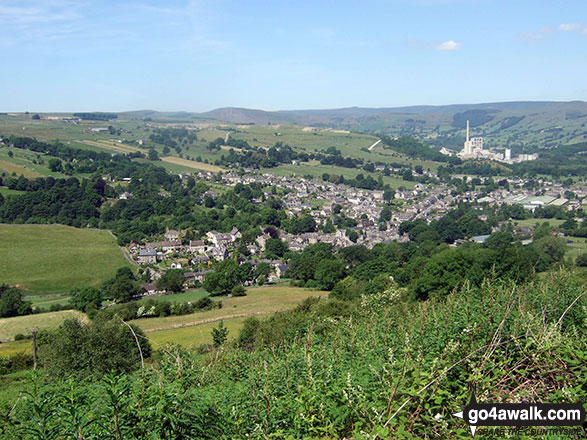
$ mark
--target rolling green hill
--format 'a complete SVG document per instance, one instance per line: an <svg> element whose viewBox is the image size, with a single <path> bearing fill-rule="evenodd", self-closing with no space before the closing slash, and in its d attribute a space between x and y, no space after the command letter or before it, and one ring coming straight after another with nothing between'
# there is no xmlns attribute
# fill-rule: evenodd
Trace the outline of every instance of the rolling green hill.
<svg viewBox="0 0 587 440"><path fill-rule="evenodd" d="M52 225L0 225L0 253L2 260L0 267L0 282L18 286L28 295L34 295L69 292L73 289L99 285L113 276L119 267L130 265L117 245L115 239L108 231L80 229L66 226Z"/></svg>
<svg viewBox="0 0 587 440"><path fill-rule="evenodd" d="M385 108L363 108L355 107L338 109L277 111L272 112L242 108L227 107L203 113L181 113L181 118L175 113L164 113L149 111L128 113L135 117L148 117L155 121L193 122L198 121L222 121L239 124L271 125L280 124L296 124L301 126L330 127L361 132L379 132L394 136L412 135L435 145L460 148L465 137L464 124L467 119L471 120L472 134L485 137L487 146L503 145L525 147L533 150L539 147L578 142L587 139L587 103L580 101L561 102L547 101L532 102L512 102Z"/></svg>

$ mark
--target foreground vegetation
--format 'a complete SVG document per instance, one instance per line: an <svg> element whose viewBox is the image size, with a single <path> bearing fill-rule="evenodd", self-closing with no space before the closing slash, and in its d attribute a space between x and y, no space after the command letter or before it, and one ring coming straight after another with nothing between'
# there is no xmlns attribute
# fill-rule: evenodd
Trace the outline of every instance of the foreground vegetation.
<svg viewBox="0 0 587 440"><path fill-rule="evenodd" d="M87 379L85 384L49 379L42 373L31 376L31 391L23 394L11 411L5 411L1 430L4 438L40 439L57 437L134 439L153 438L422 438L429 435L440 438L468 438L470 434L461 420L451 417L468 402L473 385L479 401L516 402L523 400L550 402L579 402L587 385L584 373L587 302L582 285L563 272L543 282L532 282L522 285L492 279L475 288L465 286L444 298L415 303L407 300L403 291L396 287L352 302L307 300L294 311L281 313L265 320L247 319L236 343L214 351L203 358L169 345L135 373L123 375L106 374L99 382Z"/></svg>

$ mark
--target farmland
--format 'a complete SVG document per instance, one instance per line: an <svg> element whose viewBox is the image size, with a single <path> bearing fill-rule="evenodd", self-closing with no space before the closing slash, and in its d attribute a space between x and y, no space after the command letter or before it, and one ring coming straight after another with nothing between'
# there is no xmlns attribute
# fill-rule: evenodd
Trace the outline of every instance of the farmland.
<svg viewBox="0 0 587 440"><path fill-rule="evenodd" d="M306 298L312 296L326 298L327 292L278 285L247 289L247 296L230 298L224 297L215 298L215 301L222 301L222 308L187 315L158 318L146 318L130 321L145 331L156 349L167 343L179 344L188 347L197 347L202 344L211 343L211 330L222 319L229 330L229 339L236 337L246 317L251 316L263 317L274 312L292 308ZM55 329L66 319L74 316L86 322L87 318L83 313L71 310L8 318L0 319L0 342L0 356L6 356L21 352L30 352L31 346L30 341L11 341L17 333L30 334L30 329ZM207 295L205 291L191 291L178 294L153 297L157 301L174 301L179 302L194 301ZM55 301L65 302L64 297L55 297ZM43 302L34 301L35 305Z"/></svg>
<svg viewBox="0 0 587 440"><path fill-rule="evenodd" d="M3 261L0 267L0 282L18 286L28 295L69 292L74 289L92 286L100 286L102 282L113 276L118 268L130 264L124 257L113 236L106 231L78 229L66 226L50 225L0 225L0 252L3 256Z"/></svg>
<svg viewBox="0 0 587 440"><path fill-rule="evenodd" d="M83 313L72 310L64 310L66 311L51 312L47 313L5 318L0 319L0 342L12 340L16 334L30 334L32 328L39 330L48 330L55 329L65 320L71 318L76 318L84 322L89 320Z"/></svg>
<svg viewBox="0 0 587 440"><path fill-rule="evenodd" d="M220 167L213 165L208 164L201 162L194 161L176 157L163 157L162 161L178 165L197 170L209 171L214 172L224 171L224 169Z"/></svg>
<svg viewBox="0 0 587 440"><path fill-rule="evenodd" d="M308 297L313 296L327 298L327 292L319 291L313 291L305 289L279 285L261 287L248 289L246 297L219 298L222 302L222 308L215 309L182 316L137 319L131 322L142 328L155 343L162 344L169 342L175 343L189 347L196 347L202 344L211 343L211 330L218 325L218 321L223 320L229 331L229 339L236 336L245 318L249 316L261 316L291 308ZM158 297L167 300L172 300L176 297L184 299L185 294Z"/></svg>

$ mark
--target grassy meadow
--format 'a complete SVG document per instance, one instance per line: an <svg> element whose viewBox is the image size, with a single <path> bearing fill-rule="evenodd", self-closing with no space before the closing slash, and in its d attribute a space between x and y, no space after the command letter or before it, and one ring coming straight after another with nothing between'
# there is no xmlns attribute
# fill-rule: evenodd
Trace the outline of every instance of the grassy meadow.
<svg viewBox="0 0 587 440"><path fill-rule="evenodd" d="M158 344L174 343L189 347L194 347L212 342L211 335L212 328L217 326L221 319L229 330L229 339L236 338L244 320L249 316L261 316L292 308L305 299L311 296L327 298L328 292L307 290L307 289L279 285L277 286L266 286L247 289L247 296L227 298L223 297L214 300L222 300L222 308L199 312L189 315L158 318L144 318L131 321L147 333L148 337L153 341L156 349ZM197 294L205 296L205 292L195 291L153 298L159 300L182 301L198 299Z"/></svg>
<svg viewBox="0 0 587 440"><path fill-rule="evenodd" d="M0 282L18 286L28 295L37 295L69 292L76 288L82 288L90 286L98 287L104 281L114 276L118 268L130 265L117 245L115 239L108 231L80 229L58 225L0 225L0 253L3 257L0 267Z"/></svg>
<svg viewBox="0 0 587 440"><path fill-rule="evenodd" d="M49 330L56 329L65 320L71 318L76 318L83 322L87 322L88 318L81 312L73 310L66 310L62 311L29 315L0 319L0 341L9 341L13 339L16 334L30 334L33 327L39 330ZM29 341L16 341L16 344ZM2 343L0 346L6 345ZM25 343L21 345L27 346ZM3 354L0 350L0 355Z"/></svg>
<svg viewBox="0 0 587 440"><path fill-rule="evenodd" d="M263 317L272 313L292 308L308 297L313 296L327 298L328 292L315 291L281 285L249 288L245 297L216 297L214 301L222 301L222 308L186 315L161 318L144 318L131 321L146 332L155 349L168 343L194 348L212 342L211 333L213 329L222 319L229 330L229 340L236 337L246 317L251 316ZM73 310L51 312L0 319L0 356L8 356L23 352L31 353L31 340L13 341L15 334L29 334L33 327L39 330L56 328L66 319L74 317L87 322L86 314ZM194 290L171 295L152 297L156 301L182 302L195 301L209 294L202 290ZM36 306L65 302L70 298L61 296L32 298L32 302Z"/></svg>
<svg viewBox="0 0 587 440"><path fill-rule="evenodd" d="M31 302L33 306L33 308L37 308L43 310L49 309L53 305L58 305L60 306L65 305L70 301L70 296L66 295L49 295L45 296L31 296L26 299Z"/></svg>
<svg viewBox="0 0 587 440"><path fill-rule="evenodd" d="M564 257L570 257L574 261L576 257L582 254L587 253L587 238L571 237L566 237L567 241L571 241L571 243L567 243L567 249Z"/></svg>
<svg viewBox="0 0 587 440"><path fill-rule="evenodd" d="M165 162L182 166L188 168L192 170L198 170L216 172L224 171L226 170L218 166L213 165L181 158L177 157L163 157L161 160Z"/></svg>
<svg viewBox="0 0 587 440"><path fill-rule="evenodd" d="M139 300L139 302L144 302L149 300L169 302L193 302L198 300L209 295L208 291L202 290L189 290L184 292L175 294L157 296L147 297Z"/></svg>

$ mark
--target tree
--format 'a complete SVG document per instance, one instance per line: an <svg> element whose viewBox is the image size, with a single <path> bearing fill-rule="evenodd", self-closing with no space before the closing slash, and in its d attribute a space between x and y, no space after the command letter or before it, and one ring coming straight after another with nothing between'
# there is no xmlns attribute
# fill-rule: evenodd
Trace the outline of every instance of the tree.
<svg viewBox="0 0 587 440"><path fill-rule="evenodd" d="M100 308L103 299L102 292L98 289L92 287L88 287L78 292L73 292L69 302L69 305L75 309L85 312L89 310L96 310Z"/></svg>
<svg viewBox="0 0 587 440"><path fill-rule="evenodd" d="M140 293L138 286L135 281L125 277L121 277L116 279L112 285L110 289L110 295L117 301L124 302L129 300Z"/></svg>
<svg viewBox="0 0 587 440"><path fill-rule="evenodd" d="M389 189L385 189L384 192L383 196L384 200L388 202L392 200L394 198L395 194L395 190L388 188Z"/></svg>
<svg viewBox="0 0 587 440"><path fill-rule="evenodd" d="M239 268L239 264L235 260L229 259L217 263L214 267L214 272L207 274L203 283L203 287L209 292L214 295L221 294L226 294L230 292L235 285L240 284L244 281L243 276L243 271Z"/></svg>
<svg viewBox="0 0 587 440"><path fill-rule="evenodd" d="M140 290L135 277L130 268L126 267L123 267L118 269L114 278L105 282L103 286L104 290L108 292L111 297L118 301L124 302L139 294Z"/></svg>
<svg viewBox="0 0 587 440"><path fill-rule="evenodd" d="M221 347L225 343L226 343L229 331L224 325L223 320L221 320L216 328L213 328L212 332L213 342L214 347L217 348Z"/></svg>
<svg viewBox="0 0 587 440"><path fill-rule="evenodd" d="M159 157L157 151L154 149L152 148L148 150L148 159L152 161L158 161L159 159Z"/></svg>
<svg viewBox="0 0 587 440"><path fill-rule="evenodd" d="M357 231L356 231L352 229L349 229L345 232L347 232L347 236L351 242L356 243L358 239L359 235L358 235Z"/></svg>
<svg viewBox="0 0 587 440"><path fill-rule="evenodd" d="M48 166L51 171L56 172L62 172L63 170L63 166L61 160L60 160L56 158L52 158L48 160Z"/></svg>
<svg viewBox="0 0 587 440"><path fill-rule="evenodd" d="M382 222L387 222L391 220L392 214L391 208L387 205L383 207L380 213L379 221Z"/></svg>
<svg viewBox="0 0 587 440"><path fill-rule="evenodd" d="M412 171L408 169L402 173L402 179L406 181L413 181L413 178Z"/></svg>
<svg viewBox="0 0 587 440"><path fill-rule="evenodd" d="M270 264L266 262L262 262L257 265L257 266L254 272L254 276L258 279L261 277L265 277L265 281L267 278L271 273L272 272L272 268Z"/></svg>
<svg viewBox="0 0 587 440"><path fill-rule="evenodd" d="M531 246L537 253L539 257L535 267L537 271L544 271L551 267L555 263L562 261L566 248L566 243L562 238L548 235L534 241Z"/></svg>
<svg viewBox="0 0 587 440"><path fill-rule="evenodd" d="M0 317L10 317L29 314L32 313L31 303L23 300L22 290L4 284L0 286Z"/></svg>
<svg viewBox="0 0 587 440"><path fill-rule="evenodd" d="M359 245L353 245L341 249L338 253L350 267L354 267L371 259L372 258L371 253L365 246Z"/></svg>
<svg viewBox="0 0 587 440"><path fill-rule="evenodd" d="M183 291L183 286L185 279L181 270L169 270L164 274L160 277L156 284L158 289L176 293Z"/></svg>
<svg viewBox="0 0 587 440"><path fill-rule="evenodd" d="M40 352L42 361L52 375L61 377L70 376L81 378L92 376L98 378L109 372L122 373L133 371L141 365L141 358L148 358L151 354L151 347L140 328L130 325L130 328L117 317L109 319L98 319L88 324L83 324L75 319L68 319L55 331L40 339Z"/></svg>
<svg viewBox="0 0 587 440"><path fill-rule="evenodd" d="M245 241L241 239L237 248L237 253L238 255L242 255L246 257L250 256L250 253Z"/></svg>
<svg viewBox="0 0 587 440"><path fill-rule="evenodd" d="M359 298L360 294L361 287L361 283L353 277L347 277L337 283L329 294L329 298L350 301Z"/></svg>
<svg viewBox="0 0 587 440"><path fill-rule="evenodd" d="M575 262L576 266L583 267L587 267L587 253L583 253L579 255L576 258Z"/></svg>
<svg viewBox="0 0 587 440"><path fill-rule="evenodd" d="M339 260L321 260L315 270L314 279L326 290L331 290L339 280L343 278L345 273L345 265L343 261Z"/></svg>
<svg viewBox="0 0 587 440"><path fill-rule="evenodd" d="M331 234L335 232L336 230L336 229L329 218L326 222L322 229L322 231L326 234Z"/></svg>
<svg viewBox="0 0 587 440"><path fill-rule="evenodd" d="M288 249L288 244L279 239L275 239L271 238L266 241L265 248L265 256L270 259L279 258L283 257L283 256Z"/></svg>

